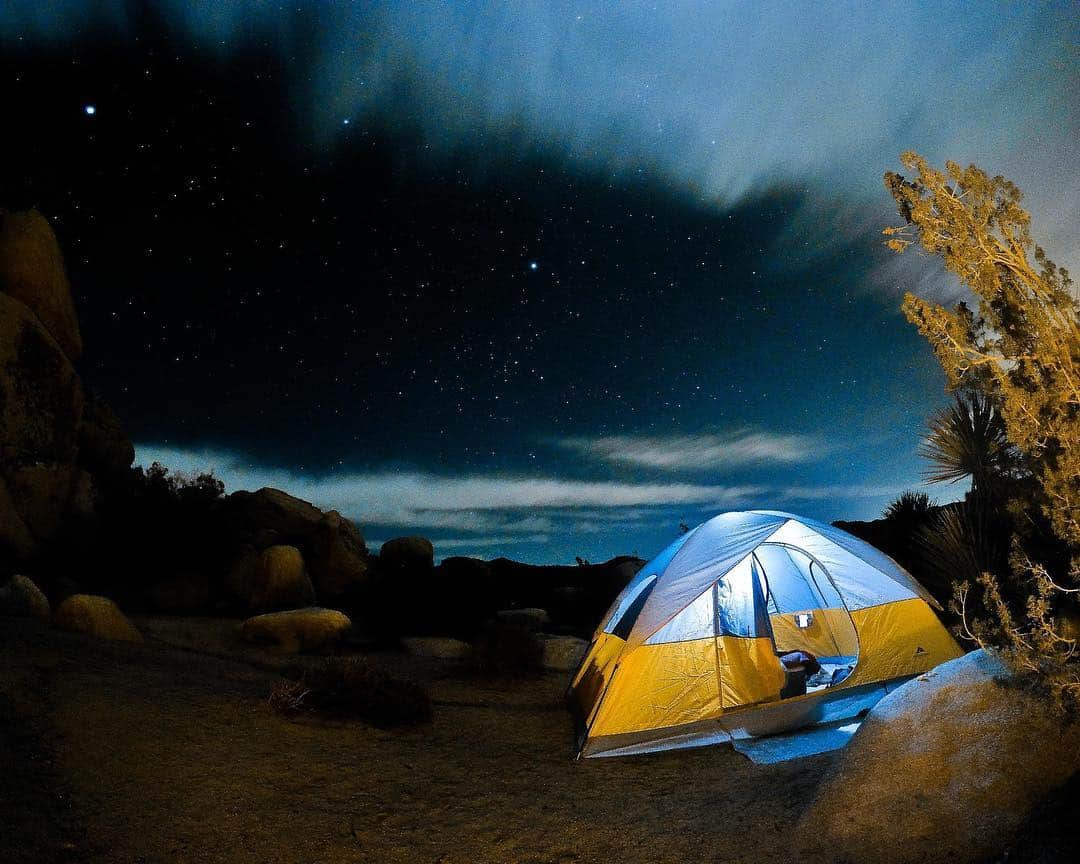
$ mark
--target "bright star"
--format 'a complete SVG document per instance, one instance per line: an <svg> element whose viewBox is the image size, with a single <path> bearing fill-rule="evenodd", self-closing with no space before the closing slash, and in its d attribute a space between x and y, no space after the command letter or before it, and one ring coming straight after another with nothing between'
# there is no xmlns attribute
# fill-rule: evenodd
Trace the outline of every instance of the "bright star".
<svg viewBox="0 0 1080 864"><path fill-rule="evenodd" d="M534 261L529 263L529 268L534 271L538 269L538 263Z"/></svg>
<svg viewBox="0 0 1080 864"><path fill-rule="evenodd" d="M343 121L343 125L349 125L351 121L350 118L345 118Z"/></svg>
<svg viewBox="0 0 1080 864"><path fill-rule="evenodd" d="M96 114L96 106L92 105L93 104L89 104L84 106L84 113L91 116Z"/></svg>

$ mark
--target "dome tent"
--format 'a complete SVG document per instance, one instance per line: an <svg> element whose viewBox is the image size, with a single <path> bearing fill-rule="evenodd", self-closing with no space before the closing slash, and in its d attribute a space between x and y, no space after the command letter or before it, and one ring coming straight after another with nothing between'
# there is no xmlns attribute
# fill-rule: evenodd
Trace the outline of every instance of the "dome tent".
<svg viewBox="0 0 1080 864"><path fill-rule="evenodd" d="M638 572L618 597L598 629L567 693L578 722L579 756L622 755L755 737L855 717L903 682L963 653L929 606L938 604L899 564L870 545L830 525L774 510L722 513L678 538Z"/></svg>

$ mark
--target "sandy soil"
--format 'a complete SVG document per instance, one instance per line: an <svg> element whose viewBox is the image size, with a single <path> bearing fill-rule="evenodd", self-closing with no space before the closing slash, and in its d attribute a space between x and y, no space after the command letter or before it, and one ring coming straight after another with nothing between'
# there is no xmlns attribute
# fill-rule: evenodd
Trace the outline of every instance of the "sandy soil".
<svg viewBox="0 0 1080 864"><path fill-rule="evenodd" d="M828 755L777 766L757 766L725 747L643 757L575 762L570 755L571 723L562 706L563 675L522 682L492 682L455 667L389 653L373 655L375 663L428 684L436 703L433 723L405 731L378 731L356 722L292 721L273 713L264 700L283 667L298 662L239 645L234 621L179 619L136 619L149 641L144 647L103 642L21 624L9 626L0 639L0 830L0 861L166 862L657 862L785 860L789 833L833 757Z"/></svg>

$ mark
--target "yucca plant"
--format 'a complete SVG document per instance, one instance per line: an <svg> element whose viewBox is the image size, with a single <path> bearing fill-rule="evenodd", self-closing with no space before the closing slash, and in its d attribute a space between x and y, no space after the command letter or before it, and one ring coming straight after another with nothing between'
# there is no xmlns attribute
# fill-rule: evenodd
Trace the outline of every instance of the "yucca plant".
<svg viewBox="0 0 1080 864"><path fill-rule="evenodd" d="M945 506L932 521L915 533L915 544L923 565L923 578L929 583L927 587L937 596L950 596L954 584L966 581L975 582L985 572L1001 572L1007 562L1009 529L1000 511L978 499Z"/></svg>
<svg viewBox="0 0 1080 864"><path fill-rule="evenodd" d="M953 404L933 415L928 422L929 432L918 452L934 464L926 473L926 479L931 483L954 482L970 477L972 498L996 497L1016 471L1017 458L1015 449L1008 439L1005 424L993 401L977 391L960 390L955 393Z"/></svg>
<svg viewBox="0 0 1080 864"><path fill-rule="evenodd" d="M919 491L906 490L899 497L886 506L882 513L882 518L887 520L905 525L915 525L927 518L937 506L935 501L931 499L927 493Z"/></svg>

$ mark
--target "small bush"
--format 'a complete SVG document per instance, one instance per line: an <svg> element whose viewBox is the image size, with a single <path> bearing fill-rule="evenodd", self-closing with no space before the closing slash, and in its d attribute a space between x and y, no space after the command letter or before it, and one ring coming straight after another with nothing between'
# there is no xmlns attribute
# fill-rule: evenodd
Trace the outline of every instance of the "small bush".
<svg viewBox="0 0 1080 864"><path fill-rule="evenodd" d="M928 518L937 506L935 502L924 492L907 490L887 506L882 513L882 519L899 522L905 526L918 524Z"/></svg>
<svg viewBox="0 0 1080 864"><path fill-rule="evenodd" d="M304 682L291 679L282 679L274 684L268 699L270 706L282 714L291 715L301 712L307 708L305 701L310 691Z"/></svg>
<svg viewBox="0 0 1080 864"><path fill-rule="evenodd" d="M411 725L431 720L432 706L427 692L416 683L396 678L376 668L363 657L331 658L320 668L308 673L299 681L286 679L275 684L268 701L273 708L287 715L310 711L345 718L356 718L379 728Z"/></svg>
<svg viewBox="0 0 1080 864"><path fill-rule="evenodd" d="M542 668L543 646L539 639L531 632L524 628L502 624L493 624L484 630L475 642L472 655L475 668L482 673L492 675L531 675L538 674Z"/></svg>

